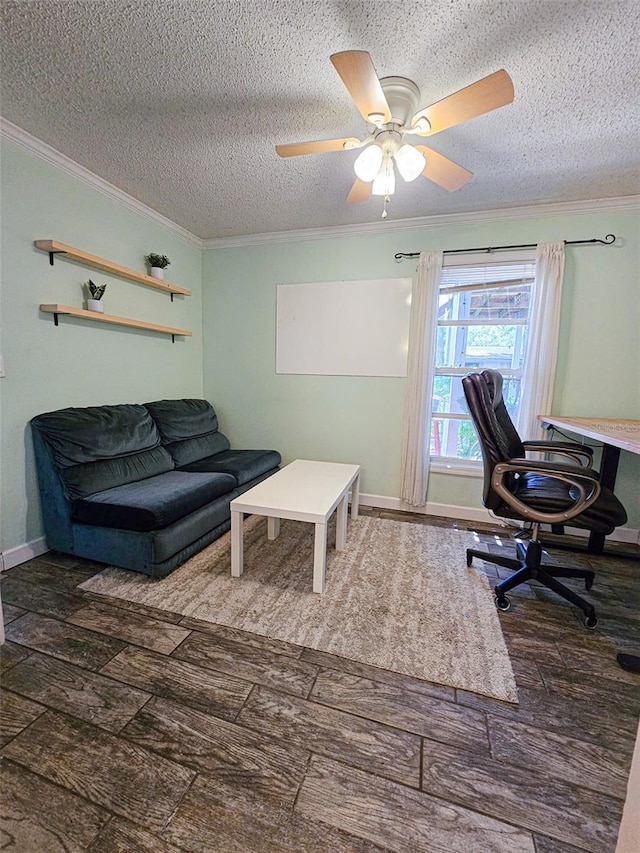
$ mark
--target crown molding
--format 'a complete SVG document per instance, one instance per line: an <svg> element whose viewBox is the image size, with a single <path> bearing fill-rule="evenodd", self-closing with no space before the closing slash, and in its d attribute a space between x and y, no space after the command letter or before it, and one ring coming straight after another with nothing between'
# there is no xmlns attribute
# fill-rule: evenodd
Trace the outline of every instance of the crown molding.
<svg viewBox="0 0 640 853"><path fill-rule="evenodd" d="M483 223L511 221L519 219L541 218L567 214L640 210L640 195L632 195L617 198L599 199L545 204L411 218L399 220L276 232L220 238L203 239L202 244L204 250L234 248L291 242L325 239L417 230L455 225L476 225Z"/></svg>
<svg viewBox="0 0 640 853"><path fill-rule="evenodd" d="M0 136L14 143L43 160L53 165L134 212L173 233L190 245L201 250L203 246L202 239L183 228L120 189L74 161L57 150L0 116Z"/></svg>
<svg viewBox="0 0 640 853"><path fill-rule="evenodd" d="M234 248L355 236L402 232L455 225L472 225L560 215L611 211L640 210L640 194L625 197L544 204L470 212L448 214L346 225L203 239L190 232L42 141L0 116L0 136L14 143L147 219L173 233L190 245L200 250Z"/></svg>

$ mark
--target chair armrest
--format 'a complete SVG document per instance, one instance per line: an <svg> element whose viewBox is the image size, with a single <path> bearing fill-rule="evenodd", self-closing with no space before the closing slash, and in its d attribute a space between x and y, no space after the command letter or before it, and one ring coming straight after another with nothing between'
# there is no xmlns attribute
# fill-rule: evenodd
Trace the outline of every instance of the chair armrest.
<svg viewBox="0 0 640 853"><path fill-rule="evenodd" d="M572 442L554 441L542 441L528 440L523 442L523 445L527 451L536 451L553 453L566 456L575 460L576 462L584 467L590 467L592 462L593 454L593 450L591 447Z"/></svg>
<svg viewBox="0 0 640 853"><path fill-rule="evenodd" d="M574 475L579 478L587 480L599 481L599 473L593 469L584 467L580 465L571 464L560 462L552 462L544 460L533 460L526 458L514 458L505 463L498 463L513 465L518 467L518 473L539 472L545 474L556 472L568 475Z"/></svg>
<svg viewBox="0 0 640 853"><path fill-rule="evenodd" d="M596 501L601 491L597 473L590 469L579 466L521 459L513 459L508 462L496 464L492 476L492 487L501 498L524 518L538 523L561 524L580 514ZM578 490L578 497L569 508L560 512L546 512L530 507L518 499L504 484L505 477L509 474L537 473L565 482Z"/></svg>

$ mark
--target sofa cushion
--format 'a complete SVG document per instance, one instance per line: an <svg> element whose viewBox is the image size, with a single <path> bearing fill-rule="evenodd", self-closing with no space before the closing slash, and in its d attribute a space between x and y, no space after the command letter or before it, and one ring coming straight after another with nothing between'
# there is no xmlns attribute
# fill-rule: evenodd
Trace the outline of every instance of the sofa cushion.
<svg viewBox="0 0 640 853"><path fill-rule="evenodd" d="M95 461L64 468L59 472L68 493L72 499L82 498L117 486L135 482L173 470L175 462L164 447L160 446L149 450L115 458Z"/></svg>
<svg viewBox="0 0 640 853"><path fill-rule="evenodd" d="M153 419L165 444L166 444L218 431L218 422L216 414L212 406L208 401L201 399L186 399L164 400L146 403L145 407Z"/></svg>
<svg viewBox="0 0 640 853"><path fill-rule="evenodd" d="M32 425L51 448L54 464L58 470L68 497L75 499L166 472L174 468L173 458L161 444L160 435L154 422L144 406L134 404L65 409L37 416L32 421Z"/></svg>
<svg viewBox="0 0 640 853"><path fill-rule="evenodd" d="M220 431L209 434L167 444L166 448L178 468L199 460L205 457L217 454L228 449L230 445L229 441Z"/></svg>
<svg viewBox="0 0 640 853"><path fill-rule="evenodd" d="M123 404L81 408L69 408L39 415L32 419L32 426L38 429L52 449L56 466L62 468L103 459L110 459L155 448L161 444L160 435L153 420L144 406L135 404Z"/></svg>
<svg viewBox="0 0 640 853"><path fill-rule="evenodd" d="M145 404L159 431L163 443L174 460L177 467L181 467L203 458L227 450L230 446L228 439L218 431L218 421L215 411L208 401L201 399L159 400Z"/></svg>
<svg viewBox="0 0 640 853"><path fill-rule="evenodd" d="M189 473L171 471L143 480L109 489L75 501L73 505L73 521L99 526L146 532L164 528L226 494L234 492L235 480L230 474L218 473Z"/></svg>
<svg viewBox="0 0 640 853"><path fill-rule="evenodd" d="M281 461L281 454L274 450L226 450L180 467L179 470L194 472L214 472L227 473L233 475L239 487L278 467Z"/></svg>

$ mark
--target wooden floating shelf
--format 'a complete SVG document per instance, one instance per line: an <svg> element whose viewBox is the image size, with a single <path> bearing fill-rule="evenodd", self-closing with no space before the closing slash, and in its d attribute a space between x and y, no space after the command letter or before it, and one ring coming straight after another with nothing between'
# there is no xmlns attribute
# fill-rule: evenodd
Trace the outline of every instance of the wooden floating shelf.
<svg viewBox="0 0 640 853"><path fill-rule="evenodd" d="M129 280L150 287L172 294L178 294L190 297L191 291L145 274L134 271L115 263L87 253L83 251L53 240L37 240L33 242L37 248L49 253L51 264L55 254L61 254L69 258Z"/></svg>
<svg viewBox="0 0 640 853"><path fill-rule="evenodd" d="M183 336L188 337L192 336L192 331L170 327L102 313L90 311L60 304L40 304L40 311L53 314L57 326L58 315L63 314L99 322L143 329L175 336Z"/></svg>

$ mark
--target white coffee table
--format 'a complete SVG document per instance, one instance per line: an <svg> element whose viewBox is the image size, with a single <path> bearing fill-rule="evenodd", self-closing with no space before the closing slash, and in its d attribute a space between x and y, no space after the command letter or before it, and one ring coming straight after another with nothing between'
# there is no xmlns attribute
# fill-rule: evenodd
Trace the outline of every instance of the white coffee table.
<svg viewBox="0 0 640 853"><path fill-rule="evenodd" d="M289 519L315 523L313 578L313 592L320 593L324 592L326 563L327 527L329 518L337 507L336 532L336 550L345 550L346 544L348 501L351 490L351 517L356 518L358 514L360 469L359 465L301 460L296 460L232 501L230 505L231 513L231 576L240 577L243 571L243 524L244 514L256 514L266 516L268 520L268 539L274 539L278 536L280 519Z"/></svg>

